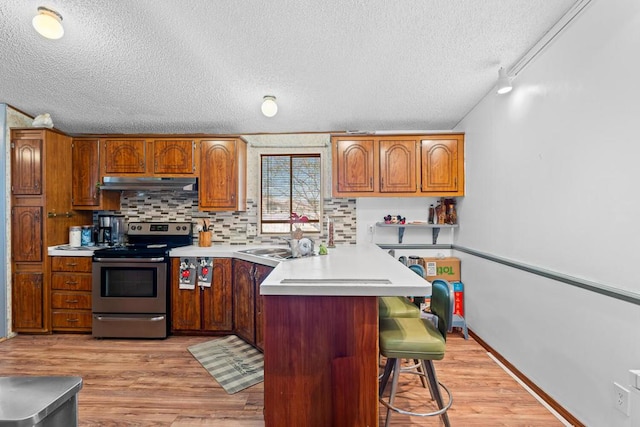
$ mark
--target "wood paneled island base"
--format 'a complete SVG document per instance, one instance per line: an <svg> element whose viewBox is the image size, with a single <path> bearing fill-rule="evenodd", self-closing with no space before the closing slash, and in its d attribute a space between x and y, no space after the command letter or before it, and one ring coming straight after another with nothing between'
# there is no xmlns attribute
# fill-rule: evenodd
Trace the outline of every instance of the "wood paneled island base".
<svg viewBox="0 0 640 427"><path fill-rule="evenodd" d="M265 327L264 366L265 426L347 427L378 426L377 378L378 374L378 313L377 296L305 296L263 295Z"/></svg>

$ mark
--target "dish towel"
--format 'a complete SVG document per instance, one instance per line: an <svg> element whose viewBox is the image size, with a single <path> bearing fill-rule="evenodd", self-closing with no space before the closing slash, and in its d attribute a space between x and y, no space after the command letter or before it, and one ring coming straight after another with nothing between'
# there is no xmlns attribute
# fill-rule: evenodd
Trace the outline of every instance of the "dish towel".
<svg viewBox="0 0 640 427"><path fill-rule="evenodd" d="M186 257L181 259L180 265L179 278L179 289L195 289L196 271L196 258L190 257Z"/></svg>
<svg viewBox="0 0 640 427"><path fill-rule="evenodd" d="M212 258L206 257L204 258L198 258L197 271L198 281L198 285L202 287L211 287L213 264Z"/></svg>

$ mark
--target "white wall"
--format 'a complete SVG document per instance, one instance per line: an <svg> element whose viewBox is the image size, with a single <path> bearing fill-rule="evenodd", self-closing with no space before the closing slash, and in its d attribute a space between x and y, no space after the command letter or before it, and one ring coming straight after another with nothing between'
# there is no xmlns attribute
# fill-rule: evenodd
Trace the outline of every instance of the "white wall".
<svg viewBox="0 0 640 427"><path fill-rule="evenodd" d="M577 20L514 80L514 91L504 97L490 93L455 129L465 132L466 195L459 205L461 222L455 244L614 288L640 297L640 281L635 270L640 260L637 244L640 239L640 180L638 126L640 115L640 2L628 0L594 0ZM628 385L628 369L640 369L640 306L461 253L468 326L582 422L590 426L640 426L640 392L632 395L632 417L627 417L614 408L613 381Z"/></svg>

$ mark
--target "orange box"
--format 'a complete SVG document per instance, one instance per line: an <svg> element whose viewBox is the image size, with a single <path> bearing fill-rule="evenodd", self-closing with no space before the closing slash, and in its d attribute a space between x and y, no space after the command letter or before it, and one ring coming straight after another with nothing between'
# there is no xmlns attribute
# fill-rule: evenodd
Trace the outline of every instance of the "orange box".
<svg viewBox="0 0 640 427"><path fill-rule="evenodd" d="M435 279L443 279L449 282L461 281L460 263L460 259L455 257L436 258L430 257L423 258L425 265L426 278L429 282Z"/></svg>

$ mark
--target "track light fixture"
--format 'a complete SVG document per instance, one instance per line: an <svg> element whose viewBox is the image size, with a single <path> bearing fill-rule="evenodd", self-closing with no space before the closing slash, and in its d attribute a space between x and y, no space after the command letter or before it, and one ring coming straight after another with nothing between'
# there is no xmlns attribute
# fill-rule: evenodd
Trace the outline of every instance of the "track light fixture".
<svg viewBox="0 0 640 427"><path fill-rule="evenodd" d="M39 34L46 38L53 39L60 39L64 34L64 29L62 25L62 16L56 11L43 7L38 7L38 14L33 18L32 23L33 26Z"/></svg>
<svg viewBox="0 0 640 427"><path fill-rule="evenodd" d="M276 97L271 95L267 95L263 97L261 109L262 113L267 117L272 117L277 114L278 108L276 101Z"/></svg>
<svg viewBox="0 0 640 427"><path fill-rule="evenodd" d="M506 71L502 66L499 70L499 74L497 86L497 93L502 95L507 93L511 91L513 87L508 76L507 77Z"/></svg>

